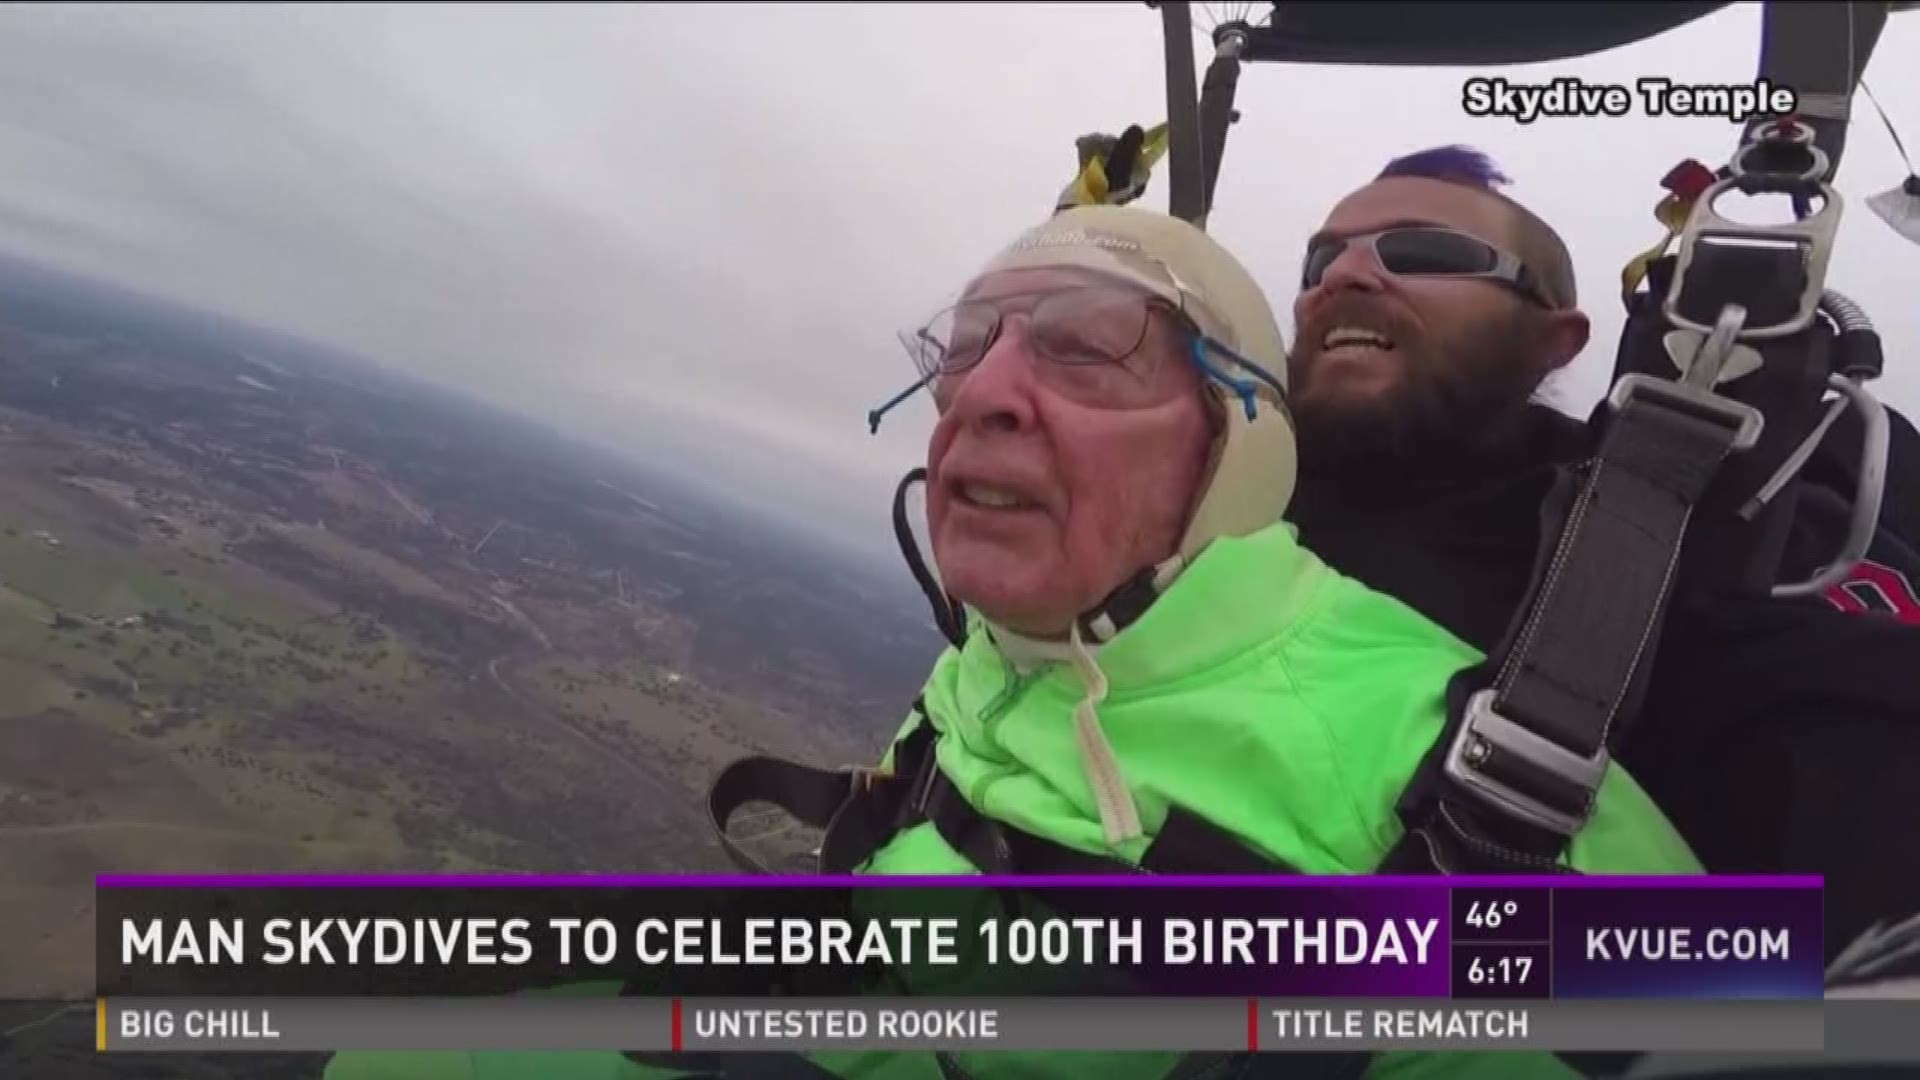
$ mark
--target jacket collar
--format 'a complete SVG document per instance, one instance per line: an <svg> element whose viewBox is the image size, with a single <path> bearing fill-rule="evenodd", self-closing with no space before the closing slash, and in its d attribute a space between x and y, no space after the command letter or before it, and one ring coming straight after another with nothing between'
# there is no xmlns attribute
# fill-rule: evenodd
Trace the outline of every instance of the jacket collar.
<svg viewBox="0 0 1920 1080"><path fill-rule="evenodd" d="M1134 623L1103 645L1089 644L1115 693L1176 681L1224 663L1285 633L1313 607L1320 586L1333 572L1299 543L1293 525L1278 523L1248 537L1225 537L1213 540ZM1009 667L1021 674L1044 670L1047 678L1073 679L1067 643L1038 640L983 623L962 652L963 666Z"/></svg>

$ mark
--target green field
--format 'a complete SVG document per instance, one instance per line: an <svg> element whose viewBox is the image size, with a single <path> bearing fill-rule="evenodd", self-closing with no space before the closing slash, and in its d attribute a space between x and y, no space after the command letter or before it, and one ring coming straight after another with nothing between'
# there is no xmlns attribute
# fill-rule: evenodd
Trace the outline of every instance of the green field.
<svg viewBox="0 0 1920 1080"><path fill-rule="evenodd" d="M716 870L724 864L705 832L700 797L719 762L765 749L819 758L839 748L811 747L805 723L626 655L599 608L529 603L546 626L483 588L448 586L446 567L418 566L325 530L171 495L166 514L147 513L134 486L90 477L60 482L54 469L12 468L0 474L0 866L0 925L35 928L32 935L0 934L0 997L82 992L92 983L91 877L96 873L403 869ZM813 841L771 821L748 823L769 860ZM425 642L413 635L452 619L497 629ZM448 653L445 642L497 640L505 651ZM405 605L429 605L439 623L409 615ZM658 616L642 611L618 617L652 627Z"/></svg>

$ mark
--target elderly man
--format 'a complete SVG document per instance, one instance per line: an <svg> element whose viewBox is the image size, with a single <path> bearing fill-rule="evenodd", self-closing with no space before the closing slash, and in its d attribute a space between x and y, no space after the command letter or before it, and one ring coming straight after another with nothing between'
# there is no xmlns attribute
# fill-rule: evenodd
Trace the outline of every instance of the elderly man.
<svg viewBox="0 0 1920 1080"><path fill-rule="evenodd" d="M1174 218L1141 210L1097 206L1069 211L1026 233L971 280L956 303L909 335L916 367L939 409L928 450L928 511L934 556L946 589L975 615L970 635L940 657L891 755L894 785L916 792L917 814L869 840L852 865L874 875L1181 865L1199 839L1240 847L1249 863L1313 874L1369 873L1400 837L1393 803L1441 728L1444 684L1477 654L1403 604L1327 569L1281 520L1293 476L1293 437L1280 380L1285 353L1272 311L1248 273L1206 234ZM1180 1054L979 1054L821 1053L809 1057L829 1075L856 1077L1104 1077L1160 1080ZM1692 873L1698 864L1631 779L1613 767L1567 861L1585 871ZM1551 1056L1390 1054L1373 1060L1370 1075L1568 1076ZM660 1076L608 1055L548 1055L487 1076ZM381 1054L337 1058L331 1080L404 1075L405 1065Z"/></svg>
<svg viewBox="0 0 1920 1080"><path fill-rule="evenodd" d="M1484 651L1498 643L1524 596L1553 469L1590 452L1587 426L1536 401L1543 381L1570 362L1589 340L1567 251L1551 227L1496 189L1505 179L1483 155L1456 146L1403 157L1336 205L1307 246L1290 365L1302 467L1291 515L1307 544L1335 567L1405 601ZM1912 789L1920 762L1920 632L1889 618L1850 615L1824 605L1765 602L1707 610L1677 607L1669 614L1639 722L1621 756L1710 867L1718 871L1805 872L1828 876L1828 944L1836 949L1875 919L1920 911L1920 832L1896 823L1914 820ZM1506 280L1479 273L1497 251L1511 252L1525 271Z"/></svg>

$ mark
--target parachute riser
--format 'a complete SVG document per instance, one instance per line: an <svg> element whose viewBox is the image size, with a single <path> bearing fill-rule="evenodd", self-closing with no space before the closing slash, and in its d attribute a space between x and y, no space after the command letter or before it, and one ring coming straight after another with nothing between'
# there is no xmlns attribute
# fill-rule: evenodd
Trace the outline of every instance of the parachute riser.
<svg viewBox="0 0 1920 1080"><path fill-rule="evenodd" d="M1202 228L1211 212L1229 127L1239 118L1234 105L1241 68L1252 30L1243 20L1222 24L1212 31L1215 53L1195 98L1195 67L1192 53L1190 4L1180 2L1150 4L1162 13L1165 58L1170 174L1169 212Z"/></svg>
<svg viewBox="0 0 1920 1080"><path fill-rule="evenodd" d="M1169 172L1169 214L1202 226L1206 216L1206 184L1196 85L1196 75L1190 40L1192 22L1189 4L1180 0L1155 4L1162 14L1166 81Z"/></svg>
<svg viewBox="0 0 1920 1080"><path fill-rule="evenodd" d="M1248 42L1249 26L1242 22L1225 24L1215 29L1213 36L1216 52L1202 82L1199 109L1204 186L1202 223L1213 207L1229 129L1238 118L1235 102L1242 65L1241 59Z"/></svg>

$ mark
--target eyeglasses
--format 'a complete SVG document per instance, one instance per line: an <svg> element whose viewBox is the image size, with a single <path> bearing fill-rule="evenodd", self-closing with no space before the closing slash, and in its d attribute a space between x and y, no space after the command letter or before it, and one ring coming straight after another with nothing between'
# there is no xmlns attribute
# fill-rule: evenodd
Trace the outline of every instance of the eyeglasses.
<svg viewBox="0 0 1920 1080"><path fill-rule="evenodd" d="M1093 285L966 302L941 311L916 331L900 335L919 373L938 399L948 393L956 377L980 363L1002 336L1010 320L1021 320L1027 343L1038 360L1035 377L1053 389L1084 404L1120 407L1154 404L1156 374L1167 349L1143 348L1151 334L1187 330L1177 312L1163 301L1124 288ZM1177 321L1155 323L1156 310Z"/></svg>
<svg viewBox="0 0 1920 1080"><path fill-rule="evenodd" d="M1140 408L1162 403L1171 391L1155 382L1159 366L1171 351L1183 351L1203 375L1235 392L1251 420L1262 385L1283 410L1287 399L1281 383L1256 364L1202 332L1184 312L1162 298L1120 286L1078 285L1053 290L966 301L941 311L918 329L900 334L920 380L868 415L869 429L877 432L881 416L925 386L942 404L957 386L955 378L979 364L999 341L1010 319L1021 320L1038 381L1071 400L1098 408ZM1155 334L1167 335L1167 348L1146 348Z"/></svg>
<svg viewBox="0 0 1920 1080"><path fill-rule="evenodd" d="M1393 228L1356 236L1321 240L1309 246L1302 269L1302 290L1319 286L1329 268L1350 245L1365 246L1384 269L1395 275L1489 279L1505 283L1533 302L1548 308L1556 307L1546 296L1537 275L1518 258L1468 233L1430 225Z"/></svg>

